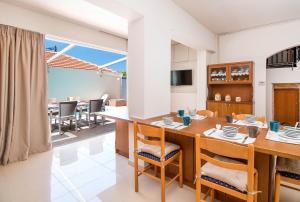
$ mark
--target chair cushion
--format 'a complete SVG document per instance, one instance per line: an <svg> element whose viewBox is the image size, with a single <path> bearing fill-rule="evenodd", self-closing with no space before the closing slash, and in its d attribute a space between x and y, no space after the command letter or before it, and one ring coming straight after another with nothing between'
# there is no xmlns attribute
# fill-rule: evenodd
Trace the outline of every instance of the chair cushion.
<svg viewBox="0 0 300 202"><path fill-rule="evenodd" d="M277 158L276 169L279 171L287 172L292 173L299 175L300 175L300 161L298 160L289 159L285 158L279 157Z"/></svg>
<svg viewBox="0 0 300 202"><path fill-rule="evenodd" d="M156 157L161 158L161 148L160 146L144 144L144 145L139 148L139 152L143 152L151 154ZM180 146L169 142L165 142L165 155L166 155L172 152L172 151L179 150L180 148Z"/></svg>
<svg viewBox="0 0 300 202"><path fill-rule="evenodd" d="M300 180L300 175L293 173L281 171L279 171L280 175L281 175L285 177L291 178L296 180Z"/></svg>
<svg viewBox="0 0 300 202"><path fill-rule="evenodd" d="M225 183L229 185L225 187L231 188L228 186L230 186L234 187L242 192L248 191L247 190L247 172L238 170L229 169L217 166L207 161L201 169L201 175L207 176L214 179ZM243 163L236 160L220 156L215 156L214 158L225 162L234 163L238 163L243 164Z"/></svg>
<svg viewBox="0 0 300 202"><path fill-rule="evenodd" d="M235 187L229 184L224 182L211 177L205 175L201 175L201 178L214 183L225 187L231 189L232 189L239 192L244 193L246 193L246 191L243 192Z"/></svg>
<svg viewBox="0 0 300 202"><path fill-rule="evenodd" d="M162 160L158 157L153 155L146 152L139 152L138 154L145 157L153 160L156 161L160 162ZM165 160L167 160L175 155L180 151L178 150L174 150L176 151L173 151L169 153L165 156Z"/></svg>

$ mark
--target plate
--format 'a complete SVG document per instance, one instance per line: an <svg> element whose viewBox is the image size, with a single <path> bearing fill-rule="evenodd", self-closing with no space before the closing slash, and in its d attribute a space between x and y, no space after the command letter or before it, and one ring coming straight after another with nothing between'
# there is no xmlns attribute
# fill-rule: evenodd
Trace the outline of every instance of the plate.
<svg viewBox="0 0 300 202"><path fill-rule="evenodd" d="M283 133L279 133L278 135L282 138L292 140L300 140L300 137L294 137L288 136Z"/></svg>
<svg viewBox="0 0 300 202"><path fill-rule="evenodd" d="M218 135L221 137L227 139L234 140L238 140L244 138L244 136L238 133L237 135L233 137L225 136L223 134L223 132Z"/></svg>

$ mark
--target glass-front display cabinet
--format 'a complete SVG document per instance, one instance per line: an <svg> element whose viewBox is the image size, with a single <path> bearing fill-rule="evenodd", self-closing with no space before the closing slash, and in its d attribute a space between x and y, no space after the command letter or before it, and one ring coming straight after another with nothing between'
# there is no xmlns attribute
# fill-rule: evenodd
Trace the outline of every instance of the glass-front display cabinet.
<svg viewBox="0 0 300 202"><path fill-rule="evenodd" d="M223 84L227 83L236 84L251 84L253 80L253 62L239 62L235 63L219 64L213 65L209 65L208 68L208 84Z"/></svg>
<svg viewBox="0 0 300 202"><path fill-rule="evenodd" d="M209 77L208 75L208 82L209 84L214 83L221 83L219 84L226 83L228 81L227 66L214 66L216 67L212 67L207 70L209 70L208 73Z"/></svg>

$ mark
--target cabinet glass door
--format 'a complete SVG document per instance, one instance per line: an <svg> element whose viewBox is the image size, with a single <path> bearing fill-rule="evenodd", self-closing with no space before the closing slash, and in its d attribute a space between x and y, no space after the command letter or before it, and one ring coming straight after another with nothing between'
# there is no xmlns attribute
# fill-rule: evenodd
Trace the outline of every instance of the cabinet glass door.
<svg viewBox="0 0 300 202"><path fill-rule="evenodd" d="M251 73L251 69L249 64L241 64L239 65L235 65L230 67L230 82L242 82L240 83L248 82L252 82Z"/></svg>
<svg viewBox="0 0 300 202"><path fill-rule="evenodd" d="M227 81L227 75L226 66L222 67L214 67L210 68L210 73L209 71L210 77L209 75L210 81L210 83L222 83Z"/></svg>

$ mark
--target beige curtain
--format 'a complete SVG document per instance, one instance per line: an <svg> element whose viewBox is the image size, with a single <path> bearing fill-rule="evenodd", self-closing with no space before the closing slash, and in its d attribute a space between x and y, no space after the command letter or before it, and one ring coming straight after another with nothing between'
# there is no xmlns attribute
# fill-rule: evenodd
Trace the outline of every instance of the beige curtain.
<svg viewBox="0 0 300 202"><path fill-rule="evenodd" d="M4 25L0 25L0 164L5 165L9 163L22 160L26 160L30 154L46 151L51 148L48 123L47 110L47 68L45 62L44 37L42 34L24 30L9 26Z"/></svg>

